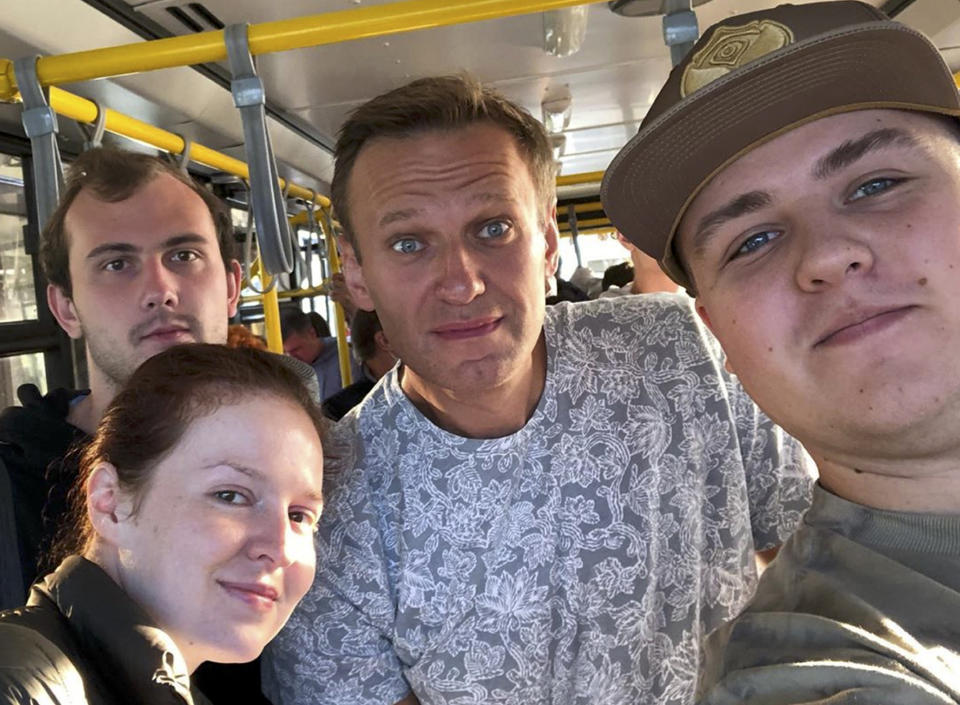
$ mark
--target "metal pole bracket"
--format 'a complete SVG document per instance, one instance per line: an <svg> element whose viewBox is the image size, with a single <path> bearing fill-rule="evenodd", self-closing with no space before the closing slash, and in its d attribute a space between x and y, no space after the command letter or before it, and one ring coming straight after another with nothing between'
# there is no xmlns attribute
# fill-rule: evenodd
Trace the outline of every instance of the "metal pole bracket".
<svg viewBox="0 0 960 705"><path fill-rule="evenodd" d="M36 66L39 55L33 55L14 60L14 72L23 103L22 123L27 136L31 141L33 161L33 175L36 194L36 213L38 227L42 230L57 206L63 180L61 159L57 143L58 125L56 114L49 105L46 94L37 77Z"/></svg>

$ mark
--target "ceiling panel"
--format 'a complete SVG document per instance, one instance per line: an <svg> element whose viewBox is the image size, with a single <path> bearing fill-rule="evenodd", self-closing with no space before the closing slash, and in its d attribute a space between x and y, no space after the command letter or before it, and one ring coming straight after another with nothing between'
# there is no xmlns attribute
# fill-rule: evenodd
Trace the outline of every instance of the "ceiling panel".
<svg viewBox="0 0 960 705"><path fill-rule="evenodd" d="M348 113L363 101L417 77L468 71L539 116L543 97L567 86L573 99L567 152L562 161L564 174L604 169L617 151L634 133L670 69L669 53L661 37L661 17L629 18L614 15L603 2L589 5L588 30L581 50L562 59L543 52L543 15L527 15L261 56L258 62L270 99L312 125L331 141ZM225 151L240 154L240 126L228 92L190 69L174 69L80 85L77 90L168 129L181 131ZM34 0L30 3L9 3L5 16L6 41L18 40L47 52L63 52L136 41L137 37L79 0ZM224 23L261 22L390 3L383 0L204 0L204 6ZM931 34L955 69L960 57L960 41L960 3L955 0L917 0L901 16L902 21ZM333 166L328 154L291 131L276 125L271 128L277 153L291 171L327 182ZM137 12L179 35L189 31L168 11L172 8L192 13L184 0L123 0ZM711 0L695 8L701 29L729 15L776 4L776 0ZM51 21L39 27L23 18L49 16ZM868 0L879 7L884 0Z"/></svg>

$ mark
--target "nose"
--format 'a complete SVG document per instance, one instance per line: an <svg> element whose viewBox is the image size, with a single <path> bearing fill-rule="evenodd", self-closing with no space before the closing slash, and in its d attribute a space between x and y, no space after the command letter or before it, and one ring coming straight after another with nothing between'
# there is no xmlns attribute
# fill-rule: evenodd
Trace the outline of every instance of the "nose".
<svg viewBox="0 0 960 705"><path fill-rule="evenodd" d="M175 308L179 302L176 276L165 264L161 258L157 258L144 261L142 276L142 283L141 304L144 309L152 310L161 307Z"/></svg>
<svg viewBox="0 0 960 705"><path fill-rule="evenodd" d="M464 244L458 242L447 247L439 257L439 267L437 287L437 294L442 301L456 305L466 305L484 293L485 287L482 269L475 254Z"/></svg>
<svg viewBox="0 0 960 705"><path fill-rule="evenodd" d="M256 519L256 524L248 542L248 556L254 561L265 561L276 567L284 567L290 565L296 561L297 539L290 525L290 520L285 509L281 512L274 510L264 512Z"/></svg>
<svg viewBox="0 0 960 705"><path fill-rule="evenodd" d="M837 229L837 224L834 220L833 227L825 222L816 231L808 232L804 240L804 245L796 272L798 286L804 291L814 292L836 286L853 277L866 275L874 268L875 256L868 239L853 229Z"/></svg>

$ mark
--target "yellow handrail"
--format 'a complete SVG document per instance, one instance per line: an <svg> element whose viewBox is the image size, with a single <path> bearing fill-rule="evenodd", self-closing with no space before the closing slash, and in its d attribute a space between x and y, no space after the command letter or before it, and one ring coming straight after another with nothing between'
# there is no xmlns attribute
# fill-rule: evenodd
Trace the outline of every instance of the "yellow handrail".
<svg viewBox="0 0 960 705"><path fill-rule="evenodd" d="M251 25L248 36L251 54L257 55L410 31L532 13L585 4L582 0L405 0L396 2ZM38 80L45 86L224 60L227 56L223 31L219 30L93 50L43 57L37 63ZM0 100L12 101L17 92L12 66L9 62L0 72Z"/></svg>
<svg viewBox="0 0 960 705"><path fill-rule="evenodd" d="M606 216L601 218L597 218L578 220L578 233L580 228L587 229L596 226L610 225L610 220ZM564 222L563 225L563 231L569 231L568 223Z"/></svg>
<svg viewBox="0 0 960 705"><path fill-rule="evenodd" d="M602 171L591 172L557 177L557 186L564 186L598 182L602 181L604 174Z"/></svg>
<svg viewBox="0 0 960 705"><path fill-rule="evenodd" d="M167 131L113 110L106 107L105 129L109 131L150 145L174 154L181 154L185 146L183 138L177 134ZM96 103L58 88L51 87L49 97L51 107L59 114L84 123L92 123L96 121L98 109ZM191 146L190 160L244 178L250 178L247 163L197 143ZM309 201L314 196L314 192L292 183L289 190L289 195ZM315 202L322 207L330 206L327 197L317 195ZM283 189L287 183L281 179L280 184Z"/></svg>
<svg viewBox="0 0 960 705"><path fill-rule="evenodd" d="M616 234L616 230L613 226L603 227L592 228L577 232L579 237L597 235L608 235L612 236ZM566 230L561 230L559 233L561 237L571 237L571 232Z"/></svg>

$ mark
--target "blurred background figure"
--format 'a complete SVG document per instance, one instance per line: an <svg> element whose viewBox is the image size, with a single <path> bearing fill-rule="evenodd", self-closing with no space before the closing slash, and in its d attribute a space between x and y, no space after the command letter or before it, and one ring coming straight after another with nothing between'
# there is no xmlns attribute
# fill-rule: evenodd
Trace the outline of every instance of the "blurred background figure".
<svg viewBox="0 0 960 705"><path fill-rule="evenodd" d="M239 324L233 324L228 327L227 345L232 348L247 347L265 351L268 349L267 343L263 338L252 333L245 325Z"/></svg>
<svg viewBox="0 0 960 705"><path fill-rule="evenodd" d="M376 312L358 309L354 315L351 325L351 343L356 360L361 368L358 380L325 400L323 404L323 413L333 420L339 420L356 405L360 403L373 388L378 380L395 365L397 359L393 353L384 334Z"/></svg>
<svg viewBox="0 0 960 705"><path fill-rule="evenodd" d="M679 288L660 268L656 260L644 253L626 239L618 231L617 238L630 254L632 266L625 263L608 268L604 276L603 280L601 297L617 296L631 294L642 294L658 292L677 292ZM632 270L632 279L623 281L624 276L628 269Z"/></svg>
<svg viewBox="0 0 960 705"><path fill-rule="evenodd" d="M312 366L317 376L321 399L326 399L341 390L342 384L339 366L336 337L319 335L314 320L319 318L326 323L319 314L308 314L296 308L286 308L281 311L281 329L285 353Z"/></svg>
<svg viewBox="0 0 960 705"><path fill-rule="evenodd" d="M314 311L311 311L306 314L310 320L312 326L319 337L324 338L331 337L332 333L327 320L320 314Z"/></svg>

